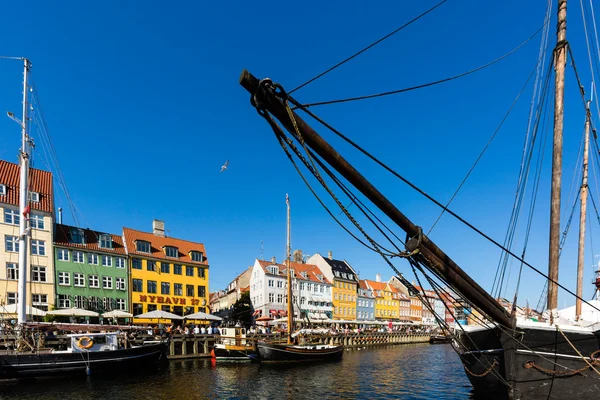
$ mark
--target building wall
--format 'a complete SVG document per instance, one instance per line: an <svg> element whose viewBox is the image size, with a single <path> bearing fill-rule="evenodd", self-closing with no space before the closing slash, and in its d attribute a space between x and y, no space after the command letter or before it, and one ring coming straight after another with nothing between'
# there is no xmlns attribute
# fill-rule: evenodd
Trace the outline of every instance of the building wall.
<svg viewBox="0 0 600 400"><path fill-rule="evenodd" d="M421 301L418 297L414 296L410 296L410 320L414 322L421 323L422 321L422 314L423 306Z"/></svg>
<svg viewBox="0 0 600 400"><path fill-rule="evenodd" d="M357 311L356 320L375 320L375 300L372 296L361 289L359 289L359 293L357 297Z"/></svg>
<svg viewBox="0 0 600 400"><path fill-rule="evenodd" d="M355 282L334 278L334 283L332 291L333 299L333 319L344 320L351 320L356 319L357 282Z"/></svg>
<svg viewBox="0 0 600 400"><path fill-rule="evenodd" d="M399 301L393 293L387 288L384 290L376 291L375 314L376 319L382 319L386 320L391 319L398 319L399 307Z"/></svg>
<svg viewBox="0 0 600 400"><path fill-rule="evenodd" d="M129 286L127 268L127 257L123 255L116 255L108 252L88 251L59 246L55 246L54 252L56 272L55 278L56 286L56 308L78 307L100 312L104 312L114 309L129 310L128 300L129 296L128 290ZM106 257L111 257L111 266L103 266L101 260L98 265L88 264L88 257L90 253ZM84 254L83 263L75 263L73 255L74 250ZM75 285L75 274L84 274L84 287ZM99 288L90 287L90 276L98 276ZM58 255L60 250L65 250L68 255L68 261L60 260ZM112 289L104 287L104 276L112 279ZM62 271L68 273L68 283L59 279L59 275ZM122 279L125 284L124 288L117 288L117 279ZM89 297L96 297L100 299L101 304L94 304ZM117 267L117 258L123 260L123 268ZM68 296L68 304L61 300L62 296ZM85 298L82 304L78 302L76 296ZM103 298L109 299L106 303Z"/></svg>
<svg viewBox="0 0 600 400"><path fill-rule="evenodd" d="M27 277L27 304L45 310L54 306L55 301L53 239L53 222L51 214L33 210L31 215L40 216L43 223L43 229L32 227L30 237L28 241L27 262L28 266ZM6 237L19 237L19 224L6 223L6 211L15 211L18 215L18 207L0 203L0 288L0 304L12 304L18 290L18 274L12 277L7 267L19 263L18 251L8 251ZM32 254L31 240L39 240L43 242L46 255L36 255ZM33 281L33 266L41 267L45 273L45 281ZM34 294L37 301L33 301Z"/></svg>
<svg viewBox="0 0 600 400"><path fill-rule="evenodd" d="M187 265L182 263L144 257L137 255L133 255L129 258L131 298L131 311L134 315L147 312L154 308L176 313L182 310L185 315L200 311L206 312L208 308L208 292L209 272L208 268L195 265L191 266L194 275L189 277L186 273ZM156 281L156 293L148 293L148 281ZM142 291L134 291L133 280L142 280ZM162 282L169 283L170 289L169 294L162 294L161 287ZM182 295L175 295L175 284L182 284ZM158 322L145 319L134 318L134 323L147 323ZM161 262L169 264L169 273L161 272ZM187 296L187 285L193 285L194 296ZM174 268L175 264L182 266L182 274L175 274ZM154 270L148 270L148 262L156 262ZM133 268L136 263L138 258L141 263L141 269ZM204 296L200 295L198 286L204 287ZM204 277L201 276L203 270Z"/></svg>
<svg viewBox="0 0 600 400"><path fill-rule="evenodd" d="M310 314L325 314L330 319L332 315L332 303L331 301L332 285L322 282L317 282L306 280L301 280L299 279L293 283L293 293L299 293L299 297L300 309ZM293 304L296 309L298 304ZM311 289L309 291L309 283Z"/></svg>

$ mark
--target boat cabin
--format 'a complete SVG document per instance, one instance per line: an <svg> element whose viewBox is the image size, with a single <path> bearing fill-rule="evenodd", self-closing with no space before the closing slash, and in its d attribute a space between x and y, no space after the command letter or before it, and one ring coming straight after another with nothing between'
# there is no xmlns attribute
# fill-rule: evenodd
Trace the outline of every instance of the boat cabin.
<svg viewBox="0 0 600 400"><path fill-rule="evenodd" d="M240 345L245 346L247 342L246 341L246 329L239 327L232 327L228 328L221 328L221 343L225 345Z"/></svg>
<svg viewBox="0 0 600 400"><path fill-rule="evenodd" d="M77 353L78 352L89 352L108 351L117 350L122 347L119 343L120 334L113 332L109 332L105 333L72 334L67 335L70 339L70 346L67 350L67 352Z"/></svg>

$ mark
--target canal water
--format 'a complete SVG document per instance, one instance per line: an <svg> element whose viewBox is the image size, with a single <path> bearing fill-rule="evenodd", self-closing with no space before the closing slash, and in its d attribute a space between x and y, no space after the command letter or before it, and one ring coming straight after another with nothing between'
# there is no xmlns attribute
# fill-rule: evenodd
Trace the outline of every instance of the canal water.
<svg viewBox="0 0 600 400"><path fill-rule="evenodd" d="M296 364L292 365L241 363L216 363L208 358L185 361L171 361L168 367L156 371L141 373L135 371L123 376L96 375L87 377L46 379L29 382L0 382L0 399L42 399L46 400L95 399L167 399L171 400L210 399L388 399L474 399L469 383L458 357L449 345L412 344L365 349L346 350L341 361L322 364Z"/></svg>

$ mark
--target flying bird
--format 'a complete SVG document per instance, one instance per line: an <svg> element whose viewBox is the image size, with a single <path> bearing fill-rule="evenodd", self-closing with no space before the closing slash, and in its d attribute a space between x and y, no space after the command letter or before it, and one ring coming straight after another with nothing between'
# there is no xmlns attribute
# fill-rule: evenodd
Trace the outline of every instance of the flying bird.
<svg viewBox="0 0 600 400"><path fill-rule="evenodd" d="M228 166L229 160L226 160L226 161L222 166L220 171L221 173L225 171L226 170Z"/></svg>

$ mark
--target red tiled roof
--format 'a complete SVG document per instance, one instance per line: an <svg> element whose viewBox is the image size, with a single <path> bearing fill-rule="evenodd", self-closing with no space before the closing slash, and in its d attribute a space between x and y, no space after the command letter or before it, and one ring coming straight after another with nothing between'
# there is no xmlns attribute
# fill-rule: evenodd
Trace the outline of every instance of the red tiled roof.
<svg viewBox="0 0 600 400"><path fill-rule="evenodd" d="M40 202L30 202L30 206L32 210L37 210L53 214L53 198L52 175L50 172L31 168L29 172L28 182L30 191L40 193ZM6 195L0 195L0 203L4 203L19 207L20 194L19 196L20 173L20 169L19 165L2 160L0 160L0 184L6 185Z"/></svg>
<svg viewBox="0 0 600 400"><path fill-rule="evenodd" d="M163 237L155 235L151 233L143 232L127 228L123 228L123 233L125 240L128 254L133 255L137 255L172 261L177 260L182 263L190 265L197 265L208 266L207 256L203 244L169 237ZM137 240L149 242L151 246L151 253L137 252L135 243ZM179 257L175 258L166 256L164 249L165 246L170 246L178 248L179 252ZM204 261L200 262L192 261L190 254L191 251L197 251L202 253Z"/></svg>
<svg viewBox="0 0 600 400"><path fill-rule="evenodd" d="M321 283L332 284L324 275L318 266L311 264L307 264L294 262L290 262L290 267L294 270L295 274L294 278L309 281ZM272 275L266 268L267 266L274 265L279 267L279 276L287 277L287 266L283 264L274 263L269 261L262 260L258 260L259 264L263 269L264 272ZM307 277L305 278L299 272L306 272ZM322 280L317 277L318 275L322 275Z"/></svg>
<svg viewBox="0 0 600 400"><path fill-rule="evenodd" d="M364 290L369 290L372 288L368 287L366 280L359 280L359 288L360 288Z"/></svg>
<svg viewBox="0 0 600 400"><path fill-rule="evenodd" d="M365 280L365 281L373 290L380 291L386 290L387 284L386 282L380 282L369 280Z"/></svg>
<svg viewBox="0 0 600 400"><path fill-rule="evenodd" d="M70 237L69 233L71 229L79 229L79 228L68 226L69 225L55 224L55 230L54 241L55 245L97 251L114 253L126 255L125 246L124 248L122 237L114 234L109 234L112 239L112 248L104 248L99 246L100 235L105 234L106 233L91 230L89 229L81 229L84 234L85 244L70 243Z"/></svg>

